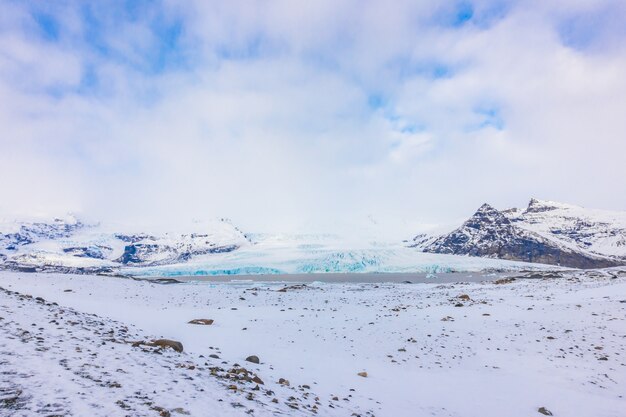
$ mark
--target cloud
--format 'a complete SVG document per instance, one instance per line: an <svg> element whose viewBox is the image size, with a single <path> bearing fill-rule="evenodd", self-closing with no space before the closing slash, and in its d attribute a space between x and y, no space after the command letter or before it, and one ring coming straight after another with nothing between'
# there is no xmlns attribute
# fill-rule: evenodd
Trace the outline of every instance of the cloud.
<svg viewBox="0 0 626 417"><path fill-rule="evenodd" d="M0 160L6 183L0 208L12 212L73 210L106 220L163 225L225 215L249 230L355 231L375 218L389 235L409 237L420 222L453 224L487 200L499 206L522 205L531 195L593 206L626 210L624 183L626 68L625 33L617 23L626 13L620 1L531 2L503 1L418 2L400 1L390 7L382 1L305 2L113 2L88 4L72 1L58 3L8 2L0 19Z"/></svg>

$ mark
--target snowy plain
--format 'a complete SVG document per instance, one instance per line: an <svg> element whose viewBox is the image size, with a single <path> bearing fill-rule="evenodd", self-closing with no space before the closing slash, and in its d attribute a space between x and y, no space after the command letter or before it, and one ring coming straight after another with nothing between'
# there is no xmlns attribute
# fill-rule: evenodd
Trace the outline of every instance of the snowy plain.
<svg viewBox="0 0 626 417"><path fill-rule="evenodd" d="M110 277L0 272L0 403L6 416L66 415L123 416L191 415L196 416L262 415L397 416L542 416L538 411L542 406L556 416L623 417L626 401L626 270L620 269L559 273L560 278L522 279L502 283L392 284L310 283L306 285L254 282L164 284ZM182 353L133 345L124 341L148 341L159 338L173 339L185 345ZM233 380L234 376L257 375L265 384ZM213 319L212 326L191 325L190 319ZM259 365L245 361L250 354L260 357Z"/></svg>

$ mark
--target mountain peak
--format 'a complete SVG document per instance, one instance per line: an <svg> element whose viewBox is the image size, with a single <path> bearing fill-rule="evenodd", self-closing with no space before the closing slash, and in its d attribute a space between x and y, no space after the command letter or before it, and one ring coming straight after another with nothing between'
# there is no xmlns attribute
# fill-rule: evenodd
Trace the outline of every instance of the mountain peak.
<svg viewBox="0 0 626 417"><path fill-rule="evenodd" d="M497 223L508 223L509 221L502 213L489 204L485 203L486 204L481 205L471 218L465 223L465 225L472 228L479 229L486 225Z"/></svg>
<svg viewBox="0 0 626 417"><path fill-rule="evenodd" d="M478 209L476 213L483 212L490 212L497 211L494 207L487 203L483 203Z"/></svg>
<svg viewBox="0 0 626 417"><path fill-rule="evenodd" d="M571 209L577 207L572 205L548 200L540 200L532 197L524 213L538 213L556 210L559 209Z"/></svg>

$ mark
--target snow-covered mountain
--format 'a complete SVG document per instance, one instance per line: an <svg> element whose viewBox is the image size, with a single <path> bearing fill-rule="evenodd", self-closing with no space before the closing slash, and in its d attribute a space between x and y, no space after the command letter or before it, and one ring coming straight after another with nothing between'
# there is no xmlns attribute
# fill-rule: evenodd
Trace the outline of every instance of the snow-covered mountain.
<svg viewBox="0 0 626 417"><path fill-rule="evenodd" d="M71 216L49 220L0 222L0 265L6 268L30 271L46 270L93 273L112 273L124 266L153 266L186 261L198 256L231 251L250 243L243 233L228 221L223 219L212 222L199 223L194 226L194 232L174 232L159 234L121 232L110 226L86 224Z"/></svg>
<svg viewBox="0 0 626 417"><path fill-rule="evenodd" d="M545 268L524 263L492 259L473 258L417 252L399 241L381 242L376 240L350 239L331 234L244 234L227 220L196 223L185 229L167 233L154 233L118 226L95 224L69 217L62 219L0 222L0 268L34 272L38 271L139 276L224 275L304 273L348 273L369 272L373 273L414 272L434 274L454 272L531 270Z"/></svg>
<svg viewBox="0 0 626 417"><path fill-rule="evenodd" d="M437 237L419 235L414 238L411 246L426 252L448 254L477 256L557 265L580 268L593 268L626 265L626 212L616 212L588 209L568 204L532 199L526 209L509 209L500 211L487 204L483 205L459 228L447 234Z"/></svg>
<svg viewBox="0 0 626 417"><path fill-rule="evenodd" d="M63 218L56 217L50 221L10 222L4 222L0 223L0 250L17 250L20 246L29 245L44 240L49 240L69 237L85 225L72 215L68 215Z"/></svg>
<svg viewBox="0 0 626 417"><path fill-rule="evenodd" d="M527 208L500 211L486 204L459 228L443 236L417 235L410 244L321 234L317 235L245 235L229 221L224 219L194 224L187 228L163 233L110 225L94 224L70 216L45 220L0 221L0 268L25 271L49 271L79 273L120 274L136 276L155 275L163 276L289 273L406 272L437 273L441 272L525 270L546 268L544 264L582 268L617 266L626 264L626 213L591 210L555 202L532 200Z"/></svg>

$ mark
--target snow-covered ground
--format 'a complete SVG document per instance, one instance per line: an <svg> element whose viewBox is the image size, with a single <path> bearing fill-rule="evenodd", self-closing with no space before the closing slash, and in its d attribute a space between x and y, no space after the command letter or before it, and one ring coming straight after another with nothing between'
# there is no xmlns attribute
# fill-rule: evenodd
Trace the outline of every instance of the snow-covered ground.
<svg viewBox="0 0 626 417"><path fill-rule="evenodd" d="M626 406L626 268L562 273L562 277L497 283L415 284L312 284L298 286L257 282L164 284L107 277L0 272L0 410L3 416L67 415L82 416L135 416L184 415L203 416L312 414L335 416L539 416L542 406L555 416L622 417ZM181 341L185 348L182 353L125 342L148 341L161 337ZM213 325L192 325L190 319L214 319ZM260 357L259 365L245 361L250 354ZM265 384L245 381L258 376ZM251 374L241 371L235 364L245 367Z"/></svg>

